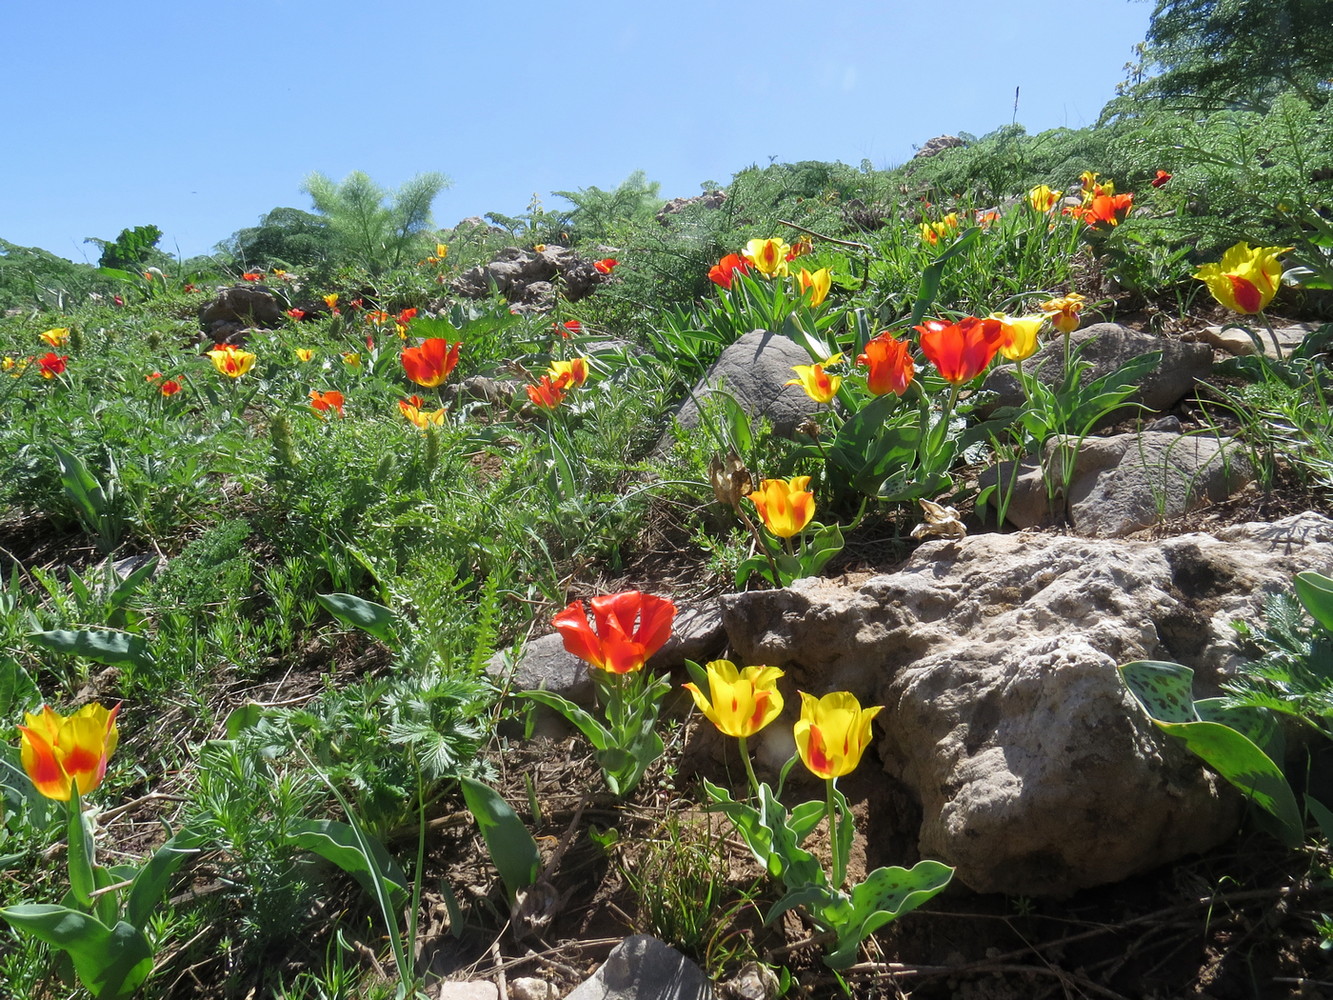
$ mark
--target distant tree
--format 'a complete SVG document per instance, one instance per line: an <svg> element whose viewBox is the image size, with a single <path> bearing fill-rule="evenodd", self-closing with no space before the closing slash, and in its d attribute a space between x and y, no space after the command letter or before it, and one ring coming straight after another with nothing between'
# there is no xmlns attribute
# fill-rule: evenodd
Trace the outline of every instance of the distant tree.
<svg viewBox="0 0 1333 1000"><path fill-rule="evenodd" d="M277 207L261 217L257 226L240 230L217 245L217 250L245 268L312 267L323 263L333 254L335 235L325 218L295 208Z"/></svg>
<svg viewBox="0 0 1333 1000"><path fill-rule="evenodd" d="M348 259L375 275L400 265L411 257L414 249L431 226L430 210L435 197L451 183L441 173L427 173L416 175L395 192L376 185L364 172L350 173L340 184L317 172L307 176L303 190L310 195L315 209L324 216L336 239L338 248Z"/></svg>
<svg viewBox="0 0 1333 1000"><path fill-rule="evenodd" d="M99 279L95 269L87 264L77 264L39 248L22 246L0 239L0 311L18 307L30 308L34 306L59 310L105 284L103 279Z"/></svg>
<svg viewBox="0 0 1333 1000"><path fill-rule="evenodd" d="M165 255L155 249L163 234L159 228L152 224L123 230L113 242L93 237L85 239L85 244L90 242L100 247L102 251L98 266L127 271L138 271L148 266L158 266L165 261Z"/></svg>
<svg viewBox="0 0 1333 1000"><path fill-rule="evenodd" d="M665 202L659 195L660 183L648 181L644 171L636 170L612 191L606 191L594 186L574 191L556 191L552 193L573 203L575 207L565 215L572 240L601 240L609 238L614 230L625 225L642 225L653 221L656 213Z"/></svg>
<svg viewBox="0 0 1333 1000"><path fill-rule="evenodd" d="M1137 49L1140 61L1129 66L1130 80L1118 87L1120 97L1109 105L1102 117L1135 116L1142 101L1160 101L1174 107L1211 110L1227 107L1263 111L1280 92L1293 91L1315 107L1327 101L1333 85L1333 2L1322 0L1157 0L1144 44Z"/></svg>

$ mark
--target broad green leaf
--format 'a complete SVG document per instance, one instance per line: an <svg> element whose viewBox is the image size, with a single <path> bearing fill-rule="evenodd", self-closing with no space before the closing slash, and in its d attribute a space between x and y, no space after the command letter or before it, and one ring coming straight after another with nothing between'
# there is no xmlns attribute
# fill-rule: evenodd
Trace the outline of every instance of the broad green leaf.
<svg viewBox="0 0 1333 1000"><path fill-rule="evenodd" d="M1213 722L1164 722L1154 718L1155 723L1165 732L1184 740L1188 748L1258 806L1273 815L1280 827L1280 837L1288 847L1298 846L1303 841L1303 823L1300 810L1290 786L1280 767L1249 739L1229 726Z"/></svg>
<svg viewBox="0 0 1333 1000"><path fill-rule="evenodd" d="M1163 661L1132 661L1119 667L1122 680L1150 717L1158 722L1181 723L1196 721L1198 717L1195 709L1192 688L1193 670L1182 665Z"/></svg>
<svg viewBox="0 0 1333 1000"><path fill-rule="evenodd" d="M922 905L943 890L950 882L955 869L935 861L923 860L909 870L897 866L876 869L862 882L852 888L850 896L850 913L839 915L841 925L834 928L838 933L837 949L824 956L824 963L832 969L844 969L854 964L860 943L882 926Z"/></svg>
<svg viewBox="0 0 1333 1000"><path fill-rule="evenodd" d="M380 604L368 601L354 595L342 593L316 594L316 599L327 611L344 624L361 629L389 646L395 645L397 641L395 622L396 618L392 610Z"/></svg>
<svg viewBox="0 0 1333 1000"><path fill-rule="evenodd" d="M1296 593L1303 606L1316 621L1327 630L1333 631L1333 579L1311 571L1295 574L1293 582Z"/></svg>
<svg viewBox="0 0 1333 1000"><path fill-rule="evenodd" d="M207 840L203 832L187 828L178 832L156 849L152 855L132 878L124 910L124 919L133 926L141 929L146 928L154 910L161 904L169 891L172 878L182 862L200 850Z"/></svg>
<svg viewBox="0 0 1333 1000"><path fill-rule="evenodd" d="M149 941L141 931L122 920L109 927L86 913L54 904L22 904L0 909L0 917L13 927L67 953L72 960L80 981L97 1000L122 1000L129 997L140 987L151 971L153 953Z"/></svg>
<svg viewBox="0 0 1333 1000"><path fill-rule="evenodd" d="M520 818L499 793L484 783L463 775L460 780L465 801L477 822L492 859L505 885L511 905L517 892L534 884L539 873L541 861L537 844Z"/></svg>
<svg viewBox="0 0 1333 1000"><path fill-rule="evenodd" d="M250 702L229 712L225 724L226 739L231 740L237 739L241 733L257 725L264 717L266 709L262 706L254 702Z"/></svg>
<svg viewBox="0 0 1333 1000"><path fill-rule="evenodd" d="M28 633L28 638L38 645L58 653L82 656L110 666L130 665L144 669L151 669L156 662L143 637L120 631L87 629L83 630L58 630Z"/></svg>
<svg viewBox="0 0 1333 1000"><path fill-rule="evenodd" d="M0 652L0 718L9 719L14 717L20 712L34 710L41 702L41 696L38 687L15 659Z"/></svg>
<svg viewBox="0 0 1333 1000"><path fill-rule="evenodd" d="M377 841L366 835L370 856L362 848L351 825L331 820L307 820L297 823L284 839L291 846L317 854L352 875L364 887L375 894L375 883L384 888L395 905L400 905L406 898L407 879L397 864Z"/></svg>
<svg viewBox="0 0 1333 1000"><path fill-rule="evenodd" d="M609 731L588 712L559 695L542 690L532 690L519 693L518 697L524 697L555 710L580 731L593 745L599 751L605 751L613 745L613 738Z"/></svg>
<svg viewBox="0 0 1333 1000"><path fill-rule="evenodd" d="M820 526L808 541L800 559L803 576L816 576L828 562L844 548L844 540L840 525L835 523L827 526Z"/></svg>

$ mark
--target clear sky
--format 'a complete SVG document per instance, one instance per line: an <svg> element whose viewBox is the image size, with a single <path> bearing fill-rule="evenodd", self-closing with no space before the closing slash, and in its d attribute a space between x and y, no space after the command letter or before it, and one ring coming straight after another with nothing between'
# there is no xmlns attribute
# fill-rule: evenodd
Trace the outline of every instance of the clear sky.
<svg viewBox="0 0 1333 1000"><path fill-rule="evenodd" d="M4 85L0 89L0 239L94 262L99 252L84 237L114 238L123 228L152 223L163 230L162 250L197 255L278 205L310 209L301 181L313 170L340 180L355 169L392 188L419 172L441 171L454 182L435 202L434 221L441 227L490 211L519 215L536 192L548 206L564 204L551 191L613 186L642 168L667 197L692 195L753 163L823 160L894 167L935 134L966 132L981 135L1011 121L1018 87L1017 120L1031 131L1093 124L1146 31L1152 5L1126 0L889 0L635 3L514 0L249 0L189 0L130 6L97 0L0 1Z"/></svg>

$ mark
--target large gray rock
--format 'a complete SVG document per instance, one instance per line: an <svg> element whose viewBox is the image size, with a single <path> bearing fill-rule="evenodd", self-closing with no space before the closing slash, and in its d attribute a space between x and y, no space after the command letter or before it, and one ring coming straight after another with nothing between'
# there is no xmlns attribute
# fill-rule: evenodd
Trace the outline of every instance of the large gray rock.
<svg viewBox="0 0 1333 1000"><path fill-rule="evenodd" d="M748 416L768 418L777 434L790 437L801 423L822 409L822 405L811 399L800 386L787 386L787 382L795 377L794 366L813 364L808 352L787 337L762 330L755 330L745 334L727 348L700 381L676 414L676 418L684 429L696 427L700 420L699 404L716 391L725 391L735 398Z"/></svg>
<svg viewBox="0 0 1333 1000"><path fill-rule="evenodd" d="M1207 376L1213 362L1213 348L1203 343L1172 339L1110 323L1096 323L1071 334L1071 348L1084 345L1079 358L1092 364L1082 377L1085 384L1110 373L1129 361L1152 351L1162 350L1162 357L1157 367L1140 381L1138 391L1128 399L1155 412L1168 410L1188 394L1197 379ZM1048 340L1033 356L1023 362L1025 372L1034 373L1045 386L1056 387L1064 379L1064 337L1057 335ZM997 406L1022 406L1025 397L1012 365L1006 364L992 370L983 382L982 391L997 393L996 403L985 406L983 412L989 413ZM1123 409L1103 423L1111 422L1128 413Z"/></svg>
<svg viewBox="0 0 1333 1000"><path fill-rule="evenodd" d="M1093 537L1119 537L1181 516L1209 502L1220 502L1251 480L1253 471L1240 443L1229 437L1181 433L1176 418L1167 418L1145 431L1102 437L1090 437L1076 443L1072 439L1054 438L1047 442L1041 464L1028 458L1018 465L1007 461L980 473L979 484L984 488L999 482L1004 488L991 493L988 501L998 510L1003 504L1007 521L1020 529L1048 523L1054 515L1064 515L1078 534ZM1067 493L1064 469L1069 469Z"/></svg>
<svg viewBox="0 0 1333 1000"><path fill-rule="evenodd" d="M201 306L198 314L201 330L216 344L228 342L239 345L243 342L242 332L255 328L277 329L284 323L283 307L277 296L266 289L255 285L238 285L220 289L215 299Z"/></svg>
<svg viewBox="0 0 1333 1000"><path fill-rule="evenodd" d="M712 985L699 967L679 952L657 939L646 935L634 935L615 947L604 964L593 976L568 994L565 1000L709 1000L713 995Z"/></svg>
<svg viewBox="0 0 1333 1000"><path fill-rule="evenodd" d="M724 596L724 622L738 663L782 665L792 686L815 695L849 689L865 704L885 705L875 725L882 769L921 803L921 824L915 832L921 855L958 866L957 880L979 891L1052 896L1115 881L1214 846L1233 834L1241 804L1230 788L1151 724L1122 687L1116 665L1142 658L1180 661L1196 669L1197 696L1216 693L1216 683L1239 659L1232 619L1259 620L1265 595L1288 587L1296 571L1333 571L1333 522L1310 513L1276 523L1236 526L1218 537L1195 533L1155 543L1027 534L990 534L923 544L900 570L853 587L813 578L786 589Z"/></svg>
<svg viewBox="0 0 1333 1000"><path fill-rule="evenodd" d="M544 312L554 307L556 298L555 283L558 278L563 297L570 302L575 302L592 293L598 285L610 281L610 276L597 271L592 261L581 258L565 246L550 245L539 249L506 248L490 263L473 267L453 279L450 286L457 294L471 298L489 297L493 289L505 297L515 312Z"/></svg>

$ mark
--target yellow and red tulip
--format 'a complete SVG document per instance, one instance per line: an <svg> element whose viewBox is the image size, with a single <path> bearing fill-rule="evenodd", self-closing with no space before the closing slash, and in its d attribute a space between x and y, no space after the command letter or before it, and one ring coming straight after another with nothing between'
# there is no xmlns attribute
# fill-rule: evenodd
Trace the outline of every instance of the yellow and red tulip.
<svg viewBox="0 0 1333 1000"><path fill-rule="evenodd" d="M68 801L75 785L81 797L95 790L103 782L108 761L118 742L116 719L120 704L109 710L97 703L90 703L66 718L44 704L39 714L25 713L25 725L20 725L20 755L22 766L39 793L50 799Z"/></svg>
<svg viewBox="0 0 1333 1000"><path fill-rule="evenodd" d="M216 369L222 374L233 379L238 378L250 370L256 359L256 355L230 344L222 344L207 352Z"/></svg>
<svg viewBox="0 0 1333 1000"><path fill-rule="evenodd" d="M818 699L801 691L802 706L800 719L794 725L794 735L798 752L805 766L818 777L830 779L842 776L854 770L872 739L871 722L882 709L882 705L863 709L855 696L847 692L832 693Z"/></svg>
<svg viewBox="0 0 1333 1000"><path fill-rule="evenodd" d="M670 638L676 608L670 600L634 591L592 597L591 606L596 630L590 625L582 601L574 601L553 619L552 624L561 636L567 651L598 669L617 674L625 674L639 670Z"/></svg>
<svg viewBox="0 0 1333 1000"><path fill-rule="evenodd" d="M444 382L457 364L461 342L450 345L444 338L428 338L419 346L405 349L402 353L402 364L409 379L427 388L435 387Z"/></svg>
<svg viewBox="0 0 1333 1000"><path fill-rule="evenodd" d="M1276 293L1282 272L1282 265L1275 257L1293 248L1265 247L1250 248L1247 242L1243 241L1234 245L1225 252L1220 262L1202 266L1193 276L1204 281L1213 297L1226 308L1242 314L1255 314L1265 308Z"/></svg>
<svg viewBox="0 0 1333 1000"><path fill-rule="evenodd" d="M1085 304L1085 298L1079 293L1071 293L1065 296L1042 302L1039 307L1056 329L1065 334L1071 333L1078 328L1080 321L1080 314Z"/></svg>
<svg viewBox="0 0 1333 1000"><path fill-rule="evenodd" d="M775 684L784 672L772 666L748 666L740 670L730 660L715 660L705 665L710 694L706 698L694 683L684 683L699 710L725 735L740 738L748 738L761 730L779 715L785 702Z"/></svg>
<svg viewBox="0 0 1333 1000"><path fill-rule="evenodd" d="M914 377L914 363L907 343L896 339L886 331L867 341L863 354L857 356L857 364L867 366L867 388L873 395L880 396L892 392L899 397L904 394Z"/></svg>
<svg viewBox="0 0 1333 1000"><path fill-rule="evenodd" d="M835 354L821 363L810 365L798 365L792 366L798 377L787 381L785 385L800 385L810 398L821 403L829 403L836 395L842 380L842 376L830 375L826 369L842 362L842 354Z"/></svg>
<svg viewBox="0 0 1333 1000"><path fill-rule="evenodd" d="M815 508L814 494L808 490L811 476L798 476L789 480L771 479L762 481L759 489L748 494L766 528L777 537L790 538L800 533L813 519Z"/></svg>

